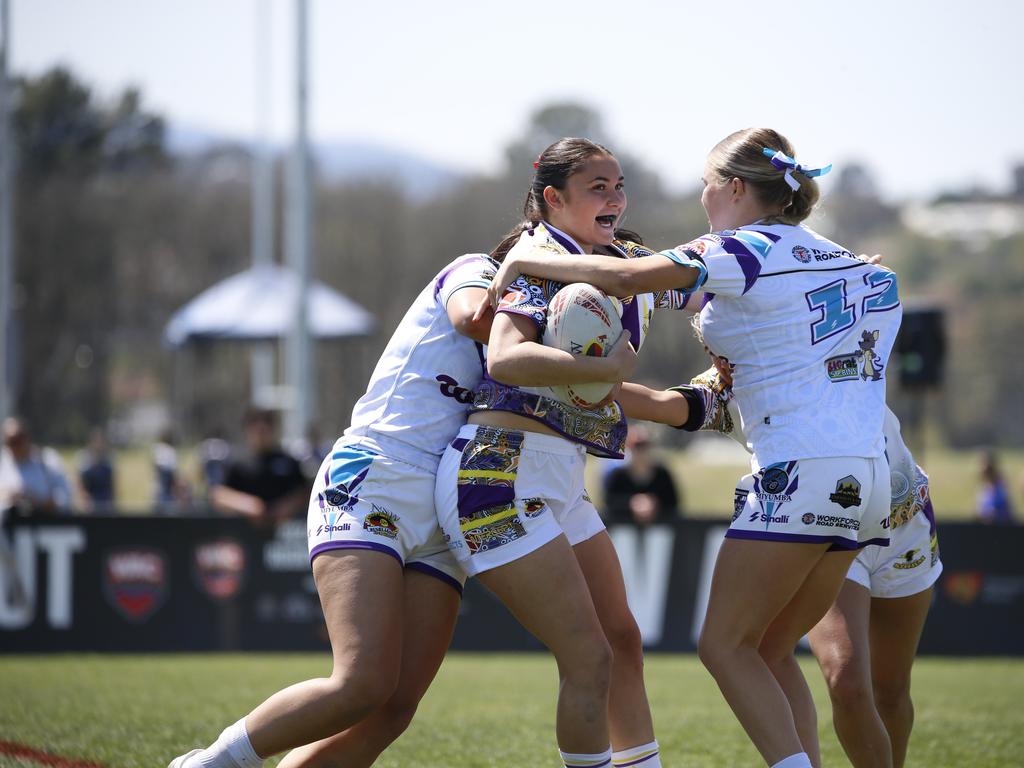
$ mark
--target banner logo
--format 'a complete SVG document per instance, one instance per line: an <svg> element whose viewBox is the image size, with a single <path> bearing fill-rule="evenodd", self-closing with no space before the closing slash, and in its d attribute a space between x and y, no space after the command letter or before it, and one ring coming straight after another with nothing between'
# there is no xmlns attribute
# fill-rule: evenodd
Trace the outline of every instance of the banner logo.
<svg viewBox="0 0 1024 768"><path fill-rule="evenodd" d="M155 550L138 548L113 551L106 556L103 567L103 588L109 603L127 620L134 623L143 623L160 608L167 594L167 563L164 554Z"/></svg>
<svg viewBox="0 0 1024 768"><path fill-rule="evenodd" d="M235 596L241 588L246 564L245 550L240 543L232 539L223 539L197 544L194 553L195 572L200 586L207 595L218 600L226 600Z"/></svg>

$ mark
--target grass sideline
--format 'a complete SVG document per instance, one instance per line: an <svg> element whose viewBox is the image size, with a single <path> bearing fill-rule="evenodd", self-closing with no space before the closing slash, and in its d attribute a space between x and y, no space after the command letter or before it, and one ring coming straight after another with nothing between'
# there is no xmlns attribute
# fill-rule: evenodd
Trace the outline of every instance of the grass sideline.
<svg viewBox="0 0 1024 768"><path fill-rule="evenodd" d="M0 657L0 738L79 760L95 761L108 768L163 767L173 756L214 739L220 730L284 684L329 673L328 654L181 655L80 655ZM553 661L544 654L454 654L446 661L410 729L376 763L381 768L441 767L468 768L559 765L552 734L557 683ZM1024 660L925 658L915 666L914 693L917 714L908 763L936 768L1000 768L1024 763L1024 717L1019 706L1024 697ZM707 674L693 655L651 655L647 662L648 687L665 765L707 768L763 765ZM826 692L812 658L802 659L818 708L824 764L847 764L832 730ZM37 764L0 754L0 768L28 768Z"/></svg>

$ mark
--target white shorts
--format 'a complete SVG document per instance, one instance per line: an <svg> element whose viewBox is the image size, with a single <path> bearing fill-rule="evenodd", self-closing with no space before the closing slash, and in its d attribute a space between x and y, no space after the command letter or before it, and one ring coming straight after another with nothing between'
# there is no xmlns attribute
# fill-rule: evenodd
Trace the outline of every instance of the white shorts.
<svg viewBox="0 0 1024 768"><path fill-rule="evenodd" d="M585 451L583 447L556 436L478 425L466 425L447 449L438 468L435 503L441 528L450 548L464 570L471 576L511 562L534 551L560 535L565 535L572 546L587 540L606 528L584 487Z"/></svg>
<svg viewBox="0 0 1024 768"><path fill-rule="evenodd" d="M871 545L886 545L890 541L886 523L890 510L890 483L888 463L884 456L873 459L853 457L804 459L768 465L741 479L735 491L733 520L725 537L805 543L831 543L830 550L856 549Z"/></svg>
<svg viewBox="0 0 1024 768"><path fill-rule="evenodd" d="M338 549L369 549L391 554L405 567L421 571L445 581L461 592L465 575L449 551L439 528L433 503L435 479L434 472L372 451L355 440L347 444L336 444L321 466L312 490L307 517L307 533L310 561L323 552Z"/></svg>
<svg viewBox="0 0 1024 768"><path fill-rule="evenodd" d="M908 521L890 530L890 543L887 547L871 546L860 552L851 566L846 578L868 589L872 598L903 598L923 592L934 584L942 572L935 523L930 501L926 501L924 508Z"/></svg>

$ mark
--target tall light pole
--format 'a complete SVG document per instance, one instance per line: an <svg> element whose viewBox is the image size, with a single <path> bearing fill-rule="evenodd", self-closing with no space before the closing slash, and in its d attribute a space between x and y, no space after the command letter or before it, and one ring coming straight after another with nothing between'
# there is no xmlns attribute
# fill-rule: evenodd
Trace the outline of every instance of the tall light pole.
<svg viewBox="0 0 1024 768"><path fill-rule="evenodd" d="M298 277L298 286L288 345L288 384L293 399L286 423L286 436L294 441L301 438L310 422L315 394L312 368L308 310L309 286L311 277L312 221L310 206L309 162L307 113L308 95L308 58L307 0L296 0L296 129L289 176L288 213L286 223L288 264Z"/></svg>
<svg viewBox="0 0 1024 768"><path fill-rule="evenodd" d="M8 0L0 0L0 27L2 34L0 41L0 419L6 418L12 412L14 404L13 377L10 372L13 283L14 274L12 226L13 190L12 178L13 162L12 138L10 126L11 90L9 85L7 64L11 38L10 16Z"/></svg>
<svg viewBox="0 0 1024 768"><path fill-rule="evenodd" d="M259 0L255 7L254 110L256 133L252 151L251 214L251 259L254 267L270 265L273 261L274 229L274 167L269 136L269 96L271 68L269 64L270 40L270 0ZM264 400L275 381L274 363L275 349L273 343L255 343L251 352L251 382L253 397L258 402Z"/></svg>

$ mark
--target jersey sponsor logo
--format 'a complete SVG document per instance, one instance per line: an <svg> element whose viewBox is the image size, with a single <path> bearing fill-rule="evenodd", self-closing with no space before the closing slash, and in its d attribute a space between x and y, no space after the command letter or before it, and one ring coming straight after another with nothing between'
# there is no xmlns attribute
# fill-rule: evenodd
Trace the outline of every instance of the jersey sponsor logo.
<svg viewBox="0 0 1024 768"><path fill-rule="evenodd" d="M144 622L160 608L167 594L167 564L165 554L152 549L124 549L111 552L106 556L103 569L104 591L109 603L127 620L134 623Z"/></svg>
<svg viewBox="0 0 1024 768"><path fill-rule="evenodd" d="M837 481L835 492L829 495L829 500L837 504L845 509L855 506L861 505L862 501L860 493L861 489L861 484L853 475L848 475Z"/></svg>
<svg viewBox="0 0 1024 768"><path fill-rule="evenodd" d="M797 260L803 263L808 263L813 260L817 262L826 262L838 258L848 257L849 258L857 258L854 254L844 249L830 251L826 251L814 248L807 248L801 245L793 246L792 254Z"/></svg>
<svg viewBox="0 0 1024 768"><path fill-rule="evenodd" d="M917 554L921 551L918 549L911 549L901 555L901 559L893 564L894 569L906 570L915 568L923 564L926 558L926 554Z"/></svg>
<svg viewBox="0 0 1024 768"><path fill-rule="evenodd" d="M473 394L471 390L460 386L454 378L445 374L440 374L434 378L440 383L440 391L443 396L455 399L458 402L464 404L471 404L473 401Z"/></svg>
<svg viewBox="0 0 1024 768"><path fill-rule="evenodd" d="M855 353L835 356L828 358L825 362L827 374L830 382L839 382L852 380L856 380L860 375L860 356Z"/></svg>
<svg viewBox="0 0 1024 768"><path fill-rule="evenodd" d="M368 532L391 539L396 539L400 530L397 525L398 516L382 507L372 503L372 511L364 518L363 527Z"/></svg>
<svg viewBox="0 0 1024 768"><path fill-rule="evenodd" d="M860 521L855 519L832 515L815 515L811 513L806 513L801 520L807 524L815 523L820 526L840 528L851 530L860 530Z"/></svg>
<svg viewBox="0 0 1024 768"><path fill-rule="evenodd" d="M195 572L201 587L210 597L220 600L226 600L237 594L241 587L246 563L245 550L238 541L230 538L201 543L196 546L194 553Z"/></svg>
<svg viewBox="0 0 1024 768"><path fill-rule="evenodd" d="M331 535L335 533L340 533L352 530L351 529L351 522L340 523L326 522L326 523L319 525L314 535L319 536L325 533Z"/></svg>
<svg viewBox="0 0 1024 768"><path fill-rule="evenodd" d="M748 518L748 522L764 522L767 526L773 523L789 523L789 518L788 514L772 514L765 512L755 510ZM788 496L785 500L789 500Z"/></svg>

